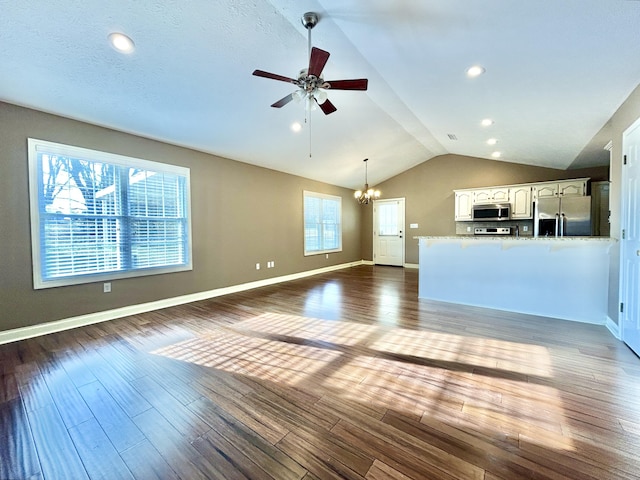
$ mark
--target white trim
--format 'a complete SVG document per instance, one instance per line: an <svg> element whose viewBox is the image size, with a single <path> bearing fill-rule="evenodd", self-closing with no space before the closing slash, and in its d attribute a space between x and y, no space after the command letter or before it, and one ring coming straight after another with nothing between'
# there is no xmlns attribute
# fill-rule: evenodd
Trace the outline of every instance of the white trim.
<svg viewBox="0 0 640 480"><path fill-rule="evenodd" d="M363 265L368 265L372 266L375 265L373 261L371 260L363 260L361 261Z"/></svg>
<svg viewBox="0 0 640 480"><path fill-rule="evenodd" d="M620 332L620 328L618 324L613 321L609 316L607 316L605 326L616 339L621 340Z"/></svg>
<svg viewBox="0 0 640 480"><path fill-rule="evenodd" d="M406 227L405 223L406 219L406 197L396 197L398 198L378 199L373 201L373 218L372 247L374 262L377 266L376 258L377 258L379 244L377 205L382 204L395 202L396 204L401 205L402 214L402 218L398 219L401 227L400 233L400 237L402 241L402 257L400 261L400 265L391 265L394 266L404 266L406 254Z"/></svg>
<svg viewBox="0 0 640 480"><path fill-rule="evenodd" d="M74 285L161 274L193 270L192 250L191 200L190 168L181 166L131 157L32 138L28 138L28 166L32 265L33 288L37 290L70 285ZM101 162L122 167L134 167L155 172L173 174L184 178L185 186L184 217L177 216L172 219L185 221L186 245L186 258L184 264L141 268L124 268L120 266L116 270L82 274L76 273L58 277L43 278L42 249L44 240L41 236L41 184L40 173L42 169L39 153L54 155L62 155L94 162ZM118 218L113 215L108 215L108 218ZM114 192L116 187L110 187Z"/></svg>
<svg viewBox="0 0 640 480"><path fill-rule="evenodd" d="M322 268L232 286L176 297L94 313L64 319L41 324L4 331L0 331L0 345L8 343L44 335L124 317L207 299L229 294L307 277L319 274L366 264L366 261L361 260Z"/></svg>
<svg viewBox="0 0 640 480"><path fill-rule="evenodd" d="M619 216L620 220L619 231L620 246L619 255L619 279L618 298L619 304L624 304L629 305L628 294L626 288L626 278L630 268L627 264L631 262L629 255L627 245L628 240L623 239L622 231L630 227L629 223L625 220L630 212L632 214L637 214L637 207L630 202L627 198L629 180L627 170L624 166L624 156L628 154L629 139L640 126L640 116L622 133L622 157L620 157L621 166L620 181L620 209ZM629 313L627 308L625 312L618 313L618 325L619 332L617 337L626 343L628 339L625 329L625 324ZM627 343L628 346L635 352L637 350ZM639 294L635 292L636 297Z"/></svg>
<svg viewBox="0 0 640 480"><path fill-rule="evenodd" d="M303 190L303 222L302 226L303 238L303 253L304 257L322 254L341 252L343 248L342 237L343 239L342 212L342 197L339 196ZM306 221L307 217L306 204L306 198L310 198L324 200L331 200L337 202L339 207L338 210L339 244L337 248L329 249L324 248L324 240L321 250L307 250ZM324 222L320 222L321 226Z"/></svg>
<svg viewBox="0 0 640 480"><path fill-rule="evenodd" d="M404 268L417 269L419 268L419 264L407 263L405 263L404 266Z"/></svg>

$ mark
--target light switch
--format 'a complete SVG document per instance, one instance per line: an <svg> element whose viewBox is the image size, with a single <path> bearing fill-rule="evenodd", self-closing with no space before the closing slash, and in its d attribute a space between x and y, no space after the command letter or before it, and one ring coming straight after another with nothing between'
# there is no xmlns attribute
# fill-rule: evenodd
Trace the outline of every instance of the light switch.
<svg viewBox="0 0 640 480"><path fill-rule="evenodd" d="M417 229L419 227L418 223L411 223L410 226L411 229Z"/></svg>

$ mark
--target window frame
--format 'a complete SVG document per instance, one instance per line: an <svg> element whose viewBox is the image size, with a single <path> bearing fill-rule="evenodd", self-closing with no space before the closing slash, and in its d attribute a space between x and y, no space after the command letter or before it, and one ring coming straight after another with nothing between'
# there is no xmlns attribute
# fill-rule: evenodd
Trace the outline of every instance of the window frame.
<svg viewBox="0 0 640 480"><path fill-rule="evenodd" d="M309 256L332 253L341 252L343 244L342 237L342 197L333 195L303 190L303 246L304 256ZM321 244L319 249L315 250L309 250L307 247L307 236L306 232L307 228L306 198L308 197L323 200L331 200L337 202L338 218L338 247L334 248L325 248L324 241L324 233L322 230L319 236ZM321 222L316 224L322 227L325 223Z"/></svg>
<svg viewBox="0 0 640 480"><path fill-rule="evenodd" d="M28 137L28 158L30 218L32 257L33 285L35 290L64 286L76 285L129 278L193 270L192 253L191 205L190 169L185 167L68 145ZM180 264L134 268L129 265L124 269L109 272L83 273L45 279L42 262L42 221L40 208L41 196L41 177L42 163L39 158L39 153L47 153L129 168L133 168L184 177L184 234L186 235L185 262ZM128 221L135 217L123 212L120 216ZM130 249L133 242L129 241L124 247ZM161 219L168 217L157 217Z"/></svg>

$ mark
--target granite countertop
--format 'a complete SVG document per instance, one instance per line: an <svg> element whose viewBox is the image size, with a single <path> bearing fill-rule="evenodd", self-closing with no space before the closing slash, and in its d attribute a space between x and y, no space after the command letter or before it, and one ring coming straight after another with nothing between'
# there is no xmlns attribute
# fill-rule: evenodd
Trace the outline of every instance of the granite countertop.
<svg viewBox="0 0 640 480"><path fill-rule="evenodd" d="M517 237L512 235L503 236L481 235L456 235L454 236L414 236L413 239L444 240L475 240L528 241L542 242L547 241L565 241L569 242L586 241L613 242L618 241L614 238L607 237L587 236L555 237L544 237L522 236Z"/></svg>

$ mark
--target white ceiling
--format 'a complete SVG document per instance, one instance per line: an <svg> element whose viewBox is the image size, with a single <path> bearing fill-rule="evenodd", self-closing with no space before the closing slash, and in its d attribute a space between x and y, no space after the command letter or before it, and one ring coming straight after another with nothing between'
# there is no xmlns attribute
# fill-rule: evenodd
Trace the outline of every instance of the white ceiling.
<svg viewBox="0 0 640 480"><path fill-rule="evenodd" d="M561 169L607 163L600 146L583 150L640 81L640 0L167 0L161 1L99 0L0 0L0 96L1 100L346 187L360 187L364 179L363 158L369 158L369 183L375 184L435 156L450 153L486 158L495 150L502 151L502 160ZM322 19L312 32L313 44L332 53L323 75L327 79L369 78L369 91L329 91L329 97L339 110L327 117L319 110L310 113L311 123L295 134L289 125L306 117L303 105L291 103L279 110L269 106L295 89L291 85L250 75L255 68L295 78L307 62L307 32L299 20L305 11L317 11ZM128 34L137 45L134 54L122 55L108 45L107 35L115 30ZM474 64L484 65L487 73L475 79L466 78L465 69ZM496 121L492 127L482 128L479 121L488 116ZM484 143L492 136L500 141L494 148Z"/></svg>

